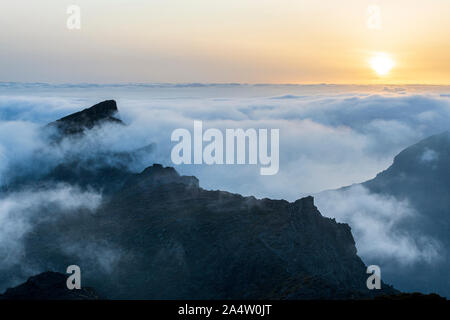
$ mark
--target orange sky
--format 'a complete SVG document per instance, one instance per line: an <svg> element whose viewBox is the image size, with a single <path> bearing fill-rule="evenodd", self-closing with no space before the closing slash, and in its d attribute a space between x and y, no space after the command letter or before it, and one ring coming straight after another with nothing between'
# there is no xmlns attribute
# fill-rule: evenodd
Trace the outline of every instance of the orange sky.
<svg viewBox="0 0 450 320"><path fill-rule="evenodd" d="M235 82L258 83L397 83L450 84L450 0L371 0L307 0L188 0L153 1L141 0L54 1L48 0L37 1L17 0L13 2L2 1L0 5L0 81L91 82ZM394 66L388 74L380 76L370 66L369 60L378 52L384 52L393 58ZM66 9L71 3L81 6L81 30L68 30ZM373 26L373 5L380 11L377 27Z"/></svg>

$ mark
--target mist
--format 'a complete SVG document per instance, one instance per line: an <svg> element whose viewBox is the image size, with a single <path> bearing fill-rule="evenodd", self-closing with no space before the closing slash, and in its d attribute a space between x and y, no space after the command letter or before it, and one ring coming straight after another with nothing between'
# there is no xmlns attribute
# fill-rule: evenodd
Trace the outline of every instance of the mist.
<svg viewBox="0 0 450 320"><path fill-rule="evenodd" d="M391 164L394 156L404 148L427 136L447 130L450 126L450 101L447 87L363 87L322 85L314 86L226 85L82 85L31 85L9 84L0 88L0 180L2 187L22 177L40 176L68 159L103 161L113 166L124 167L131 172L139 172L154 163L173 166L182 174L198 176L202 188L223 190L261 198L265 197L293 201L303 196L362 182L372 178ZM409 234L401 228L402 221L418 215L408 202L372 194L362 187L353 187L342 193L327 192L316 196L316 204L322 214L350 224L355 237L359 254L367 261L394 261L406 265L422 262L433 263L439 259L441 244L430 236ZM280 162L278 175L260 176L258 166L246 165L172 165L169 154L174 145L170 139L172 131L178 128L193 129L194 120L202 120L205 130L209 128L226 129L280 129ZM36 220L54 218L50 212L76 214L80 210L94 211L102 202L102 190L85 190L76 184L70 185L51 185L45 191L29 189L3 196L0 200L0 250L6 259L0 264L0 268L10 268L20 263L24 237L32 233ZM89 130L82 138L66 138L58 144L49 143L43 127L50 122L106 99L116 99L120 117L127 126L109 124ZM85 260L109 273L120 258L122 248L113 248L109 243L73 244L61 238L60 249L69 256L83 256ZM439 156L431 150L423 155L422 160L428 163ZM29 275L43 270L24 270ZM131 160L119 155L132 153ZM133 152L149 146L145 152ZM43 207L48 214L41 215Z"/></svg>

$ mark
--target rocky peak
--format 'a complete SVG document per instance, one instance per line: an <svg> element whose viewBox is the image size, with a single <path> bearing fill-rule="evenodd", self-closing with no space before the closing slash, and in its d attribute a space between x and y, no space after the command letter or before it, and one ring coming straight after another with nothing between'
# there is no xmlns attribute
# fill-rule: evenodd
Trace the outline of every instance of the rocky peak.
<svg viewBox="0 0 450 320"><path fill-rule="evenodd" d="M127 185L135 185L145 189L147 188L165 185L176 184L180 184L189 187L199 188L199 181L196 177L192 176L182 176L172 167L164 167L160 164L154 164L148 167L128 181Z"/></svg>
<svg viewBox="0 0 450 320"><path fill-rule="evenodd" d="M303 198L302 198L295 201L295 205L299 206L300 208L311 209L315 208L314 202L314 198L312 196L308 196Z"/></svg>
<svg viewBox="0 0 450 320"><path fill-rule="evenodd" d="M106 100L91 107L64 117L49 124L48 127L57 127L58 133L64 136L83 133L86 129L91 129L96 126L106 123L110 123L125 124L115 116L119 112L115 100Z"/></svg>

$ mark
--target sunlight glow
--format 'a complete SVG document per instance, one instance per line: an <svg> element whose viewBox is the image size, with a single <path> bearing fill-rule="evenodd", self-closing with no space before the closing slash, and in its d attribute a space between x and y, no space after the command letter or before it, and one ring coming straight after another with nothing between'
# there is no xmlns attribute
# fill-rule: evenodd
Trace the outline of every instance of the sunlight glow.
<svg viewBox="0 0 450 320"><path fill-rule="evenodd" d="M369 61L370 65L375 72L379 75L383 76L388 74L394 65L394 62L390 56L385 53L376 53Z"/></svg>

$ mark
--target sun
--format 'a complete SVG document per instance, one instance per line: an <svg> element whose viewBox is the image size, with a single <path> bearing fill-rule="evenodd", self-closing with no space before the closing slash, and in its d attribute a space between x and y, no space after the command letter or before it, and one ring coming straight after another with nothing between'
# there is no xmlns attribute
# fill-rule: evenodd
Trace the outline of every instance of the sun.
<svg viewBox="0 0 450 320"><path fill-rule="evenodd" d="M394 66L394 62L390 56L388 54L384 53L376 53L369 61L370 65L375 72L379 75L382 76L387 75L393 67Z"/></svg>

